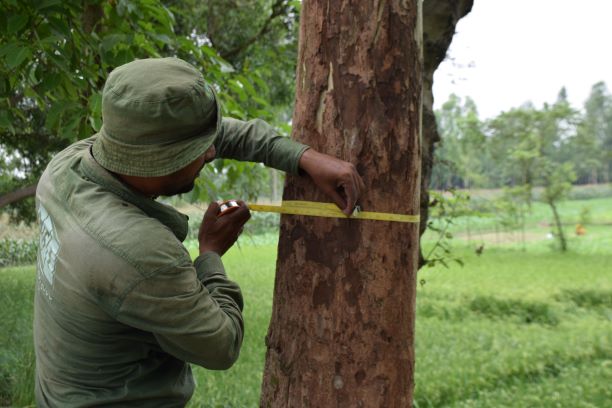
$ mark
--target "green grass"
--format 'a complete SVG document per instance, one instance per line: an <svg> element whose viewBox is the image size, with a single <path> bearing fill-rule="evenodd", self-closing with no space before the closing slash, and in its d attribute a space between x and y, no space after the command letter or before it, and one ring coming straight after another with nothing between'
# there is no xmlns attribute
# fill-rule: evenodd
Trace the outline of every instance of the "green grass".
<svg viewBox="0 0 612 408"><path fill-rule="evenodd" d="M224 262L229 278L239 282L242 289L245 304L243 313L245 324L245 334L243 346L239 360L230 370L219 372L208 371L199 367L193 368L198 386L195 394L190 403L191 407L233 407L258 406L259 397L265 353L264 339L267 332L272 306L273 276L275 268L276 247L272 245L260 246L248 246L243 243L239 249L232 249L224 258Z"/></svg>
<svg viewBox="0 0 612 408"><path fill-rule="evenodd" d="M0 309L4 317L0 320L0 406L24 406L33 405L34 371L34 358L32 332L33 298L35 271L33 267L20 267L0 269Z"/></svg>
<svg viewBox="0 0 612 408"><path fill-rule="evenodd" d="M612 197L598 198L575 200L563 200L558 206L564 228L568 236L573 236L575 225L581 222L581 213L584 208L588 209L590 219L585 225L587 229L587 237L593 228L612 228ZM472 237L477 240L479 234L492 232L505 233L512 232L501 227L498 214L493 211L483 213L477 216L466 216L460 217L454 221L454 225L450 228L451 232L464 236L469 228ZM525 214L526 228L528 232L539 232L543 237L553 229L553 217L550 207L542 202L534 201L531 210Z"/></svg>
<svg viewBox="0 0 612 408"><path fill-rule="evenodd" d="M467 243L455 239L455 253L465 261L465 268L454 264L448 269L438 266L420 271L417 297L415 407L612 407L612 309L612 225L589 226L587 236L570 238L570 252L563 254L552 250L550 241L543 238L530 241L525 252L519 243L496 245L488 243L480 257L474 251L477 241ZM224 258L228 275L242 286L245 302L245 340L239 361L229 371L215 372L194 368L197 385L190 407L257 407L265 352L264 340L271 313L276 250L273 236L261 237L241 237L240 248L232 248ZM26 406L32 404L33 353L31 336L34 277L33 267L0 269L0 307L5 317L0 322L0 406ZM612 209L612 199L593 199L592 213L605 218ZM574 202L564 209L568 215L583 204ZM188 246L194 254L197 246L192 242Z"/></svg>
<svg viewBox="0 0 612 408"><path fill-rule="evenodd" d="M467 267L436 268L423 270L419 276L426 281L419 289L417 300L416 357L416 399L419 407L460 406L494 407L561 406L591 406L604 407L612 403L612 391L606 385L605 376L588 377L593 381L580 394L568 379L573 372L591 367L612 368L612 274L610 270L612 255L594 255L548 253L495 249L478 257L465 247L463 255ZM590 393L589 388L599 389L598 393ZM543 391L554 388L550 395Z"/></svg>

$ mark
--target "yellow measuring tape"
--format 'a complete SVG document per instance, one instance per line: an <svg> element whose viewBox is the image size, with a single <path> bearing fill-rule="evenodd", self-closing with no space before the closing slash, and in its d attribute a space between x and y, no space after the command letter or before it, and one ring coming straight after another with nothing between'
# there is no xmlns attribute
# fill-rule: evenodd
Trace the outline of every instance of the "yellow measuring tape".
<svg viewBox="0 0 612 408"><path fill-rule="evenodd" d="M281 205L271 205L248 203L249 210L263 212L272 212L286 214L325 217L375 220L412 223L417 223L421 220L419 215L412 215L388 213L361 211L356 211L353 215L349 216L345 215L334 203L325 203L305 201L283 201Z"/></svg>

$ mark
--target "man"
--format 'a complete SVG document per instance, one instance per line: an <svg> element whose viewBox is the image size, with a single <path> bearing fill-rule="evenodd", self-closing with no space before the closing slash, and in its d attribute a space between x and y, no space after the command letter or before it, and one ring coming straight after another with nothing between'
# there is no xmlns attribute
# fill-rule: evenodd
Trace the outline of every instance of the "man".
<svg viewBox="0 0 612 408"><path fill-rule="evenodd" d="M37 269L34 330L36 357L36 398L39 406L185 406L194 389L189 363L212 369L227 369L237 360L243 336L242 301L239 285L227 279L220 257L234 244L250 214L244 202L237 211L218 218L219 206L213 202L205 213L199 232L199 255L193 263L182 243L187 233L187 217L154 199L160 195L173 195L189 191L203 166L216 157L255 161L295 174L302 170L348 214L354 208L364 184L352 165L276 135L270 126L259 120L245 122L222 117L214 91L193 66L176 58L138 60L113 70L103 90L103 126L99 134L68 147L50 162L40 181L37 193L37 205L41 226L41 241Z"/></svg>

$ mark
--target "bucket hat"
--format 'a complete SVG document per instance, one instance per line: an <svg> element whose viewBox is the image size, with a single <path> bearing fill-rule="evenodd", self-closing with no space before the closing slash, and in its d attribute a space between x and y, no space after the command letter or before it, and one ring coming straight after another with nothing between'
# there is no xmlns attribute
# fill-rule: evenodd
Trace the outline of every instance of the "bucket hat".
<svg viewBox="0 0 612 408"><path fill-rule="evenodd" d="M186 166L204 153L213 144L221 123L221 110L214 89L206 83L202 75L194 66L178 58L153 58L134 61L112 70L103 89L102 102L102 126L93 145L93 154L97 162L106 169L124 175L147 177L168 175Z"/></svg>

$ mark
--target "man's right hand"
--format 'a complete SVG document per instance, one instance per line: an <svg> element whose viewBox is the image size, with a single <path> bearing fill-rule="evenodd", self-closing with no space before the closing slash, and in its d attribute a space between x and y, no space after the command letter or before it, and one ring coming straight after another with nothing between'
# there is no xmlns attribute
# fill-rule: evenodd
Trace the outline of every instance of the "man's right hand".
<svg viewBox="0 0 612 408"><path fill-rule="evenodd" d="M242 201L236 201L240 206L238 209L221 217L217 217L220 211L219 206L216 202L212 202L205 213L199 231L198 239L199 241L199 250L200 254L211 251L215 252L221 256L235 243L239 236L245 223L250 219L250 212L246 204Z"/></svg>

